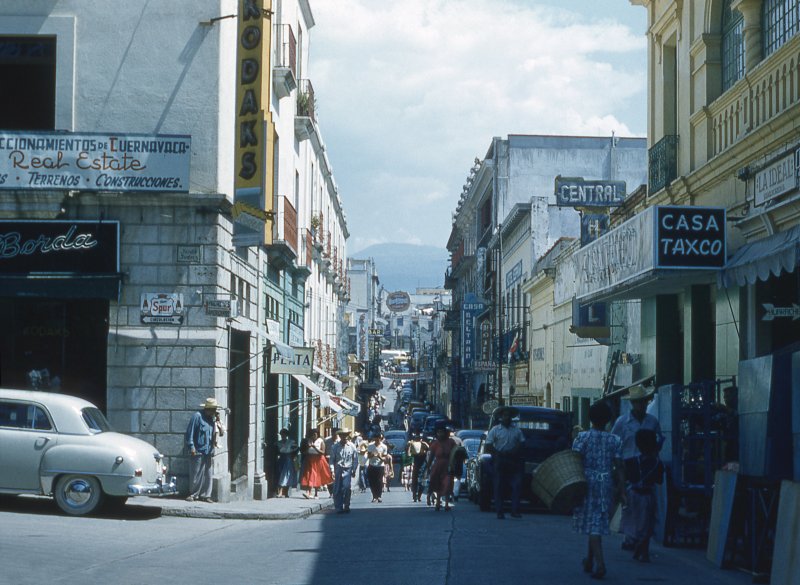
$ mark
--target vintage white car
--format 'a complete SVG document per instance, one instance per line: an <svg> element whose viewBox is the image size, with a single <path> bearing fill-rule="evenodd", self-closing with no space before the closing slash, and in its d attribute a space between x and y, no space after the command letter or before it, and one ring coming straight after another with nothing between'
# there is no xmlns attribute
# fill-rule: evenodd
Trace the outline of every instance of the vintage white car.
<svg viewBox="0 0 800 585"><path fill-rule="evenodd" d="M94 512L102 503L122 504L131 496L145 495L156 496L177 493L175 477L168 479L162 461L163 457L152 445L140 439L112 431L106 417L93 404L77 397L57 393L0 388L0 494L37 494L52 495L60 508L69 515L85 515Z"/></svg>

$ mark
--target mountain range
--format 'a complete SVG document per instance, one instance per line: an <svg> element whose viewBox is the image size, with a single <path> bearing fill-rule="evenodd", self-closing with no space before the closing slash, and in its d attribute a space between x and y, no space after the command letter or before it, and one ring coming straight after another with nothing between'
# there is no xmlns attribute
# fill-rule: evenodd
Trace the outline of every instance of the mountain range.
<svg viewBox="0 0 800 585"><path fill-rule="evenodd" d="M413 294L417 288L431 288L443 286L445 271L449 261L449 254L447 249L429 246L399 243L384 243L370 246L351 256L359 259L374 258L381 285L388 291L402 290Z"/></svg>

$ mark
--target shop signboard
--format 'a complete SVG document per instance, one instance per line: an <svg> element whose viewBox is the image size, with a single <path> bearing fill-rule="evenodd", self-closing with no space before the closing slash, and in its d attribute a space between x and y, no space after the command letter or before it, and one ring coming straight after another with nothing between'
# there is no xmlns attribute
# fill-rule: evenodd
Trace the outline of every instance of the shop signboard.
<svg viewBox="0 0 800 585"><path fill-rule="evenodd" d="M617 207L622 205L626 196L626 181L608 180L586 180L581 177L566 177L556 176L555 181L555 193L558 207L600 208Z"/></svg>
<svg viewBox="0 0 800 585"><path fill-rule="evenodd" d="M140 300L140 319L142 324L154 324L181 325L184 321L184 305L183 294L179 293L142 293Z"/></svg>
<svg viewBox="0 0 800 585"><path fill-rule="evenodd" d="M574 259L577 276L576 295L578 300L614 290L662 269L692 270L696 269L715 270L724 267L726 248L726 210L719 208L688 206L655 206L647 209L575 252Z"/></svg>
<svg viewBox="0 0 800 585"><path fill-rule="evenodd" d="M707 269L724 267L726 258L726 221L725 210L721 208L686 206L659 206L655 208L657 246L655 268Z"/></svg>
<svg viewBox="0 0 800 585"><path fill-rule="evenodd" d="M0 274L56 273L114 274L119 274L119 221L92 221L0 220Z"/></svg>
<svg viewBox="0 0 800 585"><path fill-rule="evenodd" d="M191 136L181 135L86 133L17 131L0 131L0 189L27 190L68 190L124 192L188 192L191 150Z"/></svg>
<svg viewBox="0 0 800 585"><path fill-rule="evenodd" d="M397 313L405 311L409 309L411 302L409 294L403 291L396 291L388 294L386 298L386 305L389 310Z"/></svg>
<svg viewBox="0 0 800 585"><path fill-rule="evenodd" d="M476 350L475 327L474 321L476 316L484 311L486 306L485 303L479 300L476 295L469 293L465 297L462 307L461 332L461 341L462 345L461 352L462 368L466 370L472 369L472 363L475 357Z"/></svg>
<svg viewBox="0 0 800 585"><path fill-rule="evenodd" d="M204 302L206 315L229 318L235 318L239 315L238 307L238 303L229 299L209 299Z"/></svg>
<svg viewBox="0 0 800 585"><path fill-rule="evenodd" d="M270 355L269 374L275 374L310 375L313 373L314 356L314 348L297 347L293 347L293 356L289 356L282 353L274 347L270 351Z"/></svg>
<svg viewBox="0 0 800 585"><path fill-rule="evenodd" d="M269 165L265 162L273 155L268 155L267 146L273 139L269 134L275 131L270 121L265 117L269 110L267 106L268 94L262 91L269 81L269 54L271 43L271 26L265 17L265 0L238 0L238 24L236 104L235 170L233 218L233 242L235 246L247 246L268 245L272 244L272 219L273 207L271 191L266 192L266 186L271 184L273 179L268 174Z"/></svg>
<svg viewBox="0 0 800 585"><path fill-rule="evenodd" d="M800 150L787 154L755 173L754 202L756 206L762 205L774 198L793 190L797 189L797 163L796 156L800 156Z"/></svg>

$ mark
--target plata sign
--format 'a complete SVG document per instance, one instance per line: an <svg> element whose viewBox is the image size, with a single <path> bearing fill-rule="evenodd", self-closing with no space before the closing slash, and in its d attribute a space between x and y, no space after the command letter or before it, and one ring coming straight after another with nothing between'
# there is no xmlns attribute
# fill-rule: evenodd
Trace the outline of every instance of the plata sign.
<svg viewBox="0 0 800 585"><path fill-rule="evenodd" d="M618 207L622 205L626 196L626 181L608 180L586 180L581 177L561 177L560 175L555 178L555 192L557 205L561 207Z"/></svg>

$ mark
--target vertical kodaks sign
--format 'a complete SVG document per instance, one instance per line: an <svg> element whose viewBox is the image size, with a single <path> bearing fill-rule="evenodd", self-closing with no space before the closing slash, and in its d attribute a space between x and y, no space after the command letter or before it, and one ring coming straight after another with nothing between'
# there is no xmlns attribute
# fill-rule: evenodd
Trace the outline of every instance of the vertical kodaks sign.
<svg viewBox="0 0 800 585"><path fill-rule="evenodd" d="M272 243L272 196L266 197L269 178L266 165L267 157L267 145L266 116L268 109L270 70L270 22L266 20L265 3L271 0L240 0L238 19L236 130L235 190L233 214L234 222L233 244L239 246L251 246Z"/></svg>

